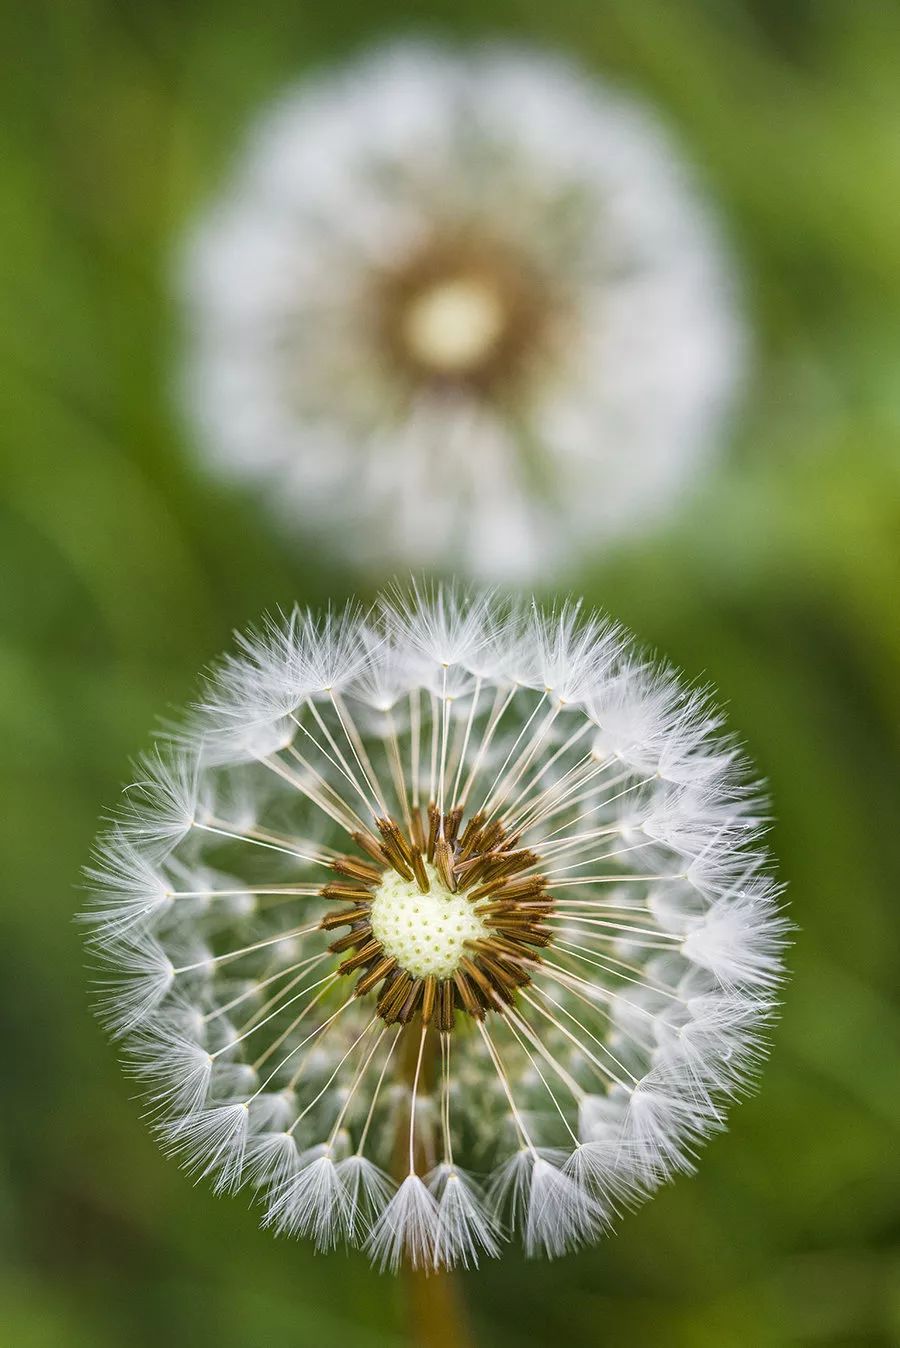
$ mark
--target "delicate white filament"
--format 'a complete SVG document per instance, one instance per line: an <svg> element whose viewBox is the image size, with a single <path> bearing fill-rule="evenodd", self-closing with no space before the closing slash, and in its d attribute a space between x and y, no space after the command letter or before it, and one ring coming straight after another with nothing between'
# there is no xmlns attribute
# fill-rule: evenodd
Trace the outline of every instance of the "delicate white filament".
<svg viewBox="0 0 900 1348"><path fill-rule="evenodd" d="M219 1191L248 1190L262 1203L266 1225L329 1250L343 1242L363 1246L380 1268L474 1266L515 1230L529 1255L555 1257L605 1233L615 1215L695 1163L703 1139L724 1126L725 1108L748 1087L763 1057L787 929L758 841L761 813L734 745L720 741L718 713L667 670L652 670L614 626L569 606L547 613L460 591L413 586L363 616L353 610L318 623L299 610L247 637L212 680L170 759L156 754L96 851L88 944L103 968L99 1013L126 1048L165 1146ZM472 1175L486 1163L492 1168L484 1187ZM247 751L250 728L266 754Z"/></svg>
<svg viewBox="0 0 900 1348"><path fill-rule="evenodd" d="M663 120L651 106L555 57L501 44L456 51L418 44L394 44L285 92L259 118L220 197L190 231L177 267L187 332L180 384L195 440L213 469L259 487L277 518L365 565L448 565L489 580L563 575L579 554L644 530L673 510L722 446L748 361L737 277L718 222ZM557 624L540 648L545 685L567 703L581 678L576 641ZM285 726L250 718L220 728L220 737L251 749L279 741ZM279 687L254 687L255 699L285 716L297 710ZM308 682L317 695L329 686L332 670L320 660ZM170 801L159 829L179 827Z"/></svg>

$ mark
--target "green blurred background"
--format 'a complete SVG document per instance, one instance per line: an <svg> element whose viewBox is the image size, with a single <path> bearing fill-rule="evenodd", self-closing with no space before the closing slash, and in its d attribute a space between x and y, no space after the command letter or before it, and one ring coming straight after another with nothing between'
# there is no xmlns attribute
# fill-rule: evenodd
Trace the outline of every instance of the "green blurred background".
<svg viewBox="0 0 900 1348"><path fill-rule="evenodd" d="M840 1345L900 1343L900 1060L897 741L900 706L900 8L886 0L561 0L357 0L340 7L286 0L32 0L4 11L0 205L0 741L2 745L0 1011L3 1020L0 1323L16 1348L290 1344L374 1348L407 1344L399 1287L355 1257L314 1258L306 1246L273 1239L241 1200L214 1199L158 1153L110 1049L89 1015L83 957L70 919L95 826L158 715L190 695L196 670L263 609L372 587L287 544L241 497L197 472L168 397L176 330L165 278L178 228L218 182L248 115L287 79L384 34L413 31L505 35L558 46L656 100L709 180L743 265L758 354L743 414L723 463L685 512L659 534L586 569L576 585L695 675L714 680L769 782L778 813L774 840L798 929L784 1011L761 1092L707 1150L698 1176L667 1188L602 1246L558 1263L526 1265L516 1253L462 1279L478 1344Z"/></svg>

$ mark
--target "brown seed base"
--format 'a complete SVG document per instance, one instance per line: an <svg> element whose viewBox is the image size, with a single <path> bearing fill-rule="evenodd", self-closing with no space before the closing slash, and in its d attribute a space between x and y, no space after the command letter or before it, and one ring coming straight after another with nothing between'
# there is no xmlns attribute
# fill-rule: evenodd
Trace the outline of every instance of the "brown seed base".
<svg viewBox="0 0 900 1348"><path fill-rule="evenodd" d="M549 282L522 255L511 255L509 245L466 231L446 237L434 237L425 243L420 253L379 277L371 297L372 320L377 342L393 367L415 388L424 383L449 388L461 388L485 398L498 398L527 383L537 364L547 364L560 343L565 307ZM497 297L504 317L502 328L484 356L466 369L449 374L419 360L404 339L404 317L415 298L442 283L462 278L479 282Z"/></svg>
<svg viewBox="0 0 900 1348"><path fill-rule="evenodd" d="M432 802L427 809L427 827L419 812L412 813L407 834L394 819L377 819L379 836L362 832L352 835L364 856L339 857L331 866L340 879L324 886L320 894L345 906L323 918L321 928L327 932L347 925L350 931L334 940L329 948L337 954L349 952L337 968L341 974L361 973L354 991L358 997L378 989L376 1011L387 1023L408 1023L416 1013L442 1031L452 1030L457 1009L480 1020L488 1010L500 1011L513 1004L517 990L527 984L552 934L542 920L554 909L544 875L534 872L540 861L538 854L518 844L498 819L488 823L482 814L472 815L461 832L462 811L459 807L442 815ZM435 867L447 889L468 898L490 933L470 943L452 978L415 977L384 951L371 926L371 903L389 868L427 894L431 887L424 861Z"/></svg>

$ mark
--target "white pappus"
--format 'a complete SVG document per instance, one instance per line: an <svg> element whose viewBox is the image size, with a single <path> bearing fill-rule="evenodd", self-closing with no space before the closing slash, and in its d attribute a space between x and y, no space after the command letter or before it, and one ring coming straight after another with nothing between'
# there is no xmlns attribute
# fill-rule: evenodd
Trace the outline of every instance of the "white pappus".
<svg viewBox="0 0 900 1348"><path fill-rule="evenodd" d="M562 58L500 43L462 51L411 42L390 45L287 90L260 115L226 185L190 227L178 257L177 284L185 316L180 398L205 460L213 469L256 488L296 536L298 523L322 545L369 568L447 564L487 581L559 574L588 549L601 548L670 514L721 445L748 360L738 278L713 210L660 115L648 103L585 74Z"/></svg>
<svg viewBox="0 0 900 1348"><path fill-rule="evenodd" d="M248 636L207 681L197 707L154 756L151 786L127 791L121 820L101 836L90 878L96 896L84 916L90 948L103 967L99 1011L146 1091L163 1144L218 1190L246 1189L262 1204L264 1224L327 1250L342 1242L363 1246L380 1268L472 1266L518 1232L529 1255L554 1257L606 1233L620 1213L677 1173L693 1170L701 1140L724 1126L726 1106L753 1080L775 1004L788 928L759 838L765 821L740 751L723 733L707 696L686 689L672 670L654 668L616 624L569 605L546 609L460 589L414 586L383 595L373 612L282 615Z"/></svg>

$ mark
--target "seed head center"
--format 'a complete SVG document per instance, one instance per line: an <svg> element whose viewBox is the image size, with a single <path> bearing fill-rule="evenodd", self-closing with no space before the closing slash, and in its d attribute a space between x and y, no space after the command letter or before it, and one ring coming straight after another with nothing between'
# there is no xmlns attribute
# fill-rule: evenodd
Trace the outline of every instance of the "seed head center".
<svg viewBox="0 0 900 1348"><path fill-rule="evenodd" d="M487 929L471 901L461 894L451 892L443 885L434 867L427 866L431 888L430 893L422 894L414 882L405 880L395 872L388 872L372 899L370 920L373 933L383 947L386 955L394 957L400 966L416 978L435 977L439 979L452 978L466 952L466 942L485 937Z"/></svg>
<svg viewBox="0 0 900 1348"><path fill-rule="evenodd" d="M489 360L503 334L507 320L503 302L496 288L483 278L461 275L438 281L420 290L408 301L402 324L403 336L409 351L415 361L441 375L465 375Z"/></svg>

